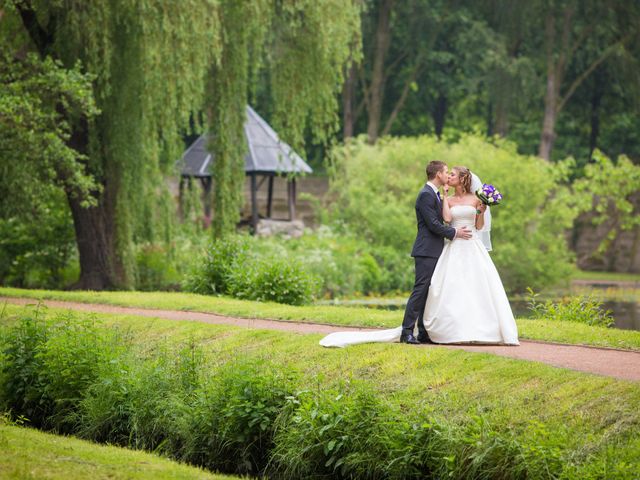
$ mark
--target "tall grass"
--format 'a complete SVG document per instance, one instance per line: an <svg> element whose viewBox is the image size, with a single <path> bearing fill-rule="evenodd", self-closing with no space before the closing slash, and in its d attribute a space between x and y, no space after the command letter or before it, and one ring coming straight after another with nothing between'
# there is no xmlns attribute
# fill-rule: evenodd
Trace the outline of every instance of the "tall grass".
<svg viewBox="0 0 640 480"><path fill-rule="evenodd" d="M322 378L306 378L289 367L275 364L262 354L208 358L192 341L180 346L166 342L145 351L127 341L126 336L103 327L95 321L66 314L46 321L42 313L36 311L22 315L1 332L2 367L0 374L0 410L46 430L75 434L96 441L160 452L168 456L217 471L275 478L397 479L424 478L481 479L582 478L592 457L571 458L560 435L549 435L542 424L532 422L513 431L509 427L493 428L482 412L463 420L446 418L429 405L408 409L386 399L372 383L363 380L324 384Z"/></svg>
<svg viewBox="0 0 640 480"><path fill-rule="evenodd" d="M185 447L181 458L191 463L218 471L257 475L265 471L270 453L274 446L274 429L275 421L292 397L292 377L274 365L262 362L236 360L224 365L209 379L205 381L195 397L188 416L184 422Z"/></svg>
<svg viewBox="0 0 640 480"><path fill-rule="evenodd" d="M67 434L74 430L74 413L92 385L109 373L104 371L120 354L120 335L114 330L101 329L98 322L92 316L78 319L71 313L58 315L52 323L45 324L42 320L42 310L38 308L22 317L18 325L9 331L4 342L2 370L0 374L0 402L6 410L18 412L37 427L48 428Z"/></svg>

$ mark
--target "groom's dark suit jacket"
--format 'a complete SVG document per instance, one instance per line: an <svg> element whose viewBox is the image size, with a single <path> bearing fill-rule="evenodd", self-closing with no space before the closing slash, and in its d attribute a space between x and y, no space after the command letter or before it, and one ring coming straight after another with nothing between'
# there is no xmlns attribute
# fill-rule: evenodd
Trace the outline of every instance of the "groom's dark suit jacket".
<svg viewBox="0 0 640 480"><path fill-rule="evenodd" d="M438 258L441 254L444 244L444 238L453 239L456 232L454 228L444 225L444 220L442 214L442 205L430 185L425 184L418 195L415 206L418 232L413 247L411 257L433 257Z"/></svg>

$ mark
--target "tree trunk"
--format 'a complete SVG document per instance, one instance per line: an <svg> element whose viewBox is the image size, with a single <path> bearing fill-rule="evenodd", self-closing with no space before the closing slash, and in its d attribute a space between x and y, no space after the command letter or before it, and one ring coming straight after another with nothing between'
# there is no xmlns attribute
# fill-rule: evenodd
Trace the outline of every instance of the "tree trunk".
<svg viewBox="0 0 640 480"><path fill-rule="evenodd" d="M600 107L604 92L604 83L601 75L594 75L594 84L591 99L590 123L589 158L591 159L593 152L597 147L600 128Z"/></svg>
<svg viewBox="0 0 640 480"><path fill-rule="evenodd" d="M353 62L348 69L343 88L342 101L343 99L343 141L354 136L354 123L355 119L354 114L354 102L356 78L356 66Z"/></svg>
<svg viewBox="0 0 640 480"><path fill-rule="evenodd" d="M108 227L110 215L102 202L97 206L86 208L80 205L79 200L72 195L68 195L68 202L72 213L80 262L80 277L74 288L90 290L97 290L114 289L123 286L122 275L123 269L116 266L118 257L115 246L115 226Z"/></svg>
<svg viewBox="0 0 640 480"><path fill-rule="evenodd" d="M66 187L65 191L73 219L80 266L80 279L72 286L77 289L98 290L121 288L127 287L127 277L123 262L118 252L116 238L118 229L116 223L115 205L117 182L103 182L103 191L97 197L97 206L87 207L81 204L82 199L72 190ZM83 119L75 125L68 142L69 146L79 152L88 155L88 145L89 141L87 120Z"/></svg>
<svg viewBox="0 0 640 480"><path fill-rule="evenodd" d="M507 136L509 130L508 115L508 103L506 98L497 98L495 106L495 122L493 127L494 133L498 135L503 138Z"/></svg>
<svg viewBox="0 0 640 480"><path fill-rule="evenodd" d="M548 72L546 93L545 94L545 105L542 132L538 156L546 160L550 160L551 156L551 152L555 138L555 126L557 118L557 113L556 109L557 101L557 96L554 72Z"/></svg>
<svg viewBox="0 0 640 480"><path fill-rule="evenodd" d="M433 110L432 115L434 122L435 128L435 132L438 139L441 139L444 127L445 122L445 118L447 110L447 98L443 94L439 94L435 106Z"/></svg>
<svg viewBox="0 0 640 480"><path fill-rule="evenodd" d="M374 144L378 137L380 128L382 107L384 96L385 70L384 68L386 55L389 47L391 34L390 29L391 10L393 6L394 0L382 0L380 7L375 38L375 46L373 64L371 85L369 90L368 121L368 126L367 130L369 143Z"/></svg>
<svg viewBox="0 0 640 480"><path fill-rule="evenodd" d="M382 136L388 135L394 122L405 103L412 85L422 70L422 60L420 55L416 61L416 64L410 76L405 83L401 94L388 119L382 132Z"/></svg>
<svg viewBox="0 0 640 480"><path fill-rule="evenodd" d="M486 119L487 125L487 136L490 137L494 135L494 128L495 128L493 120L493 105L490 99L487 104L487 115Z"/></svg>
<svg viewBox="0 0 640 480"><path fill-rule="evenodd" d="M546 160L550 160L551 156L551 152L555 138L555 126L558 112L557 108L559 92L559 84L560 80L556 63L554 56L555 30L555 20L552 12L548 12L545 22L545 36L547 68L547 78L544 102L544 111L543 124L538 156ZM557 61L561 65L562 61Z"/></svg>

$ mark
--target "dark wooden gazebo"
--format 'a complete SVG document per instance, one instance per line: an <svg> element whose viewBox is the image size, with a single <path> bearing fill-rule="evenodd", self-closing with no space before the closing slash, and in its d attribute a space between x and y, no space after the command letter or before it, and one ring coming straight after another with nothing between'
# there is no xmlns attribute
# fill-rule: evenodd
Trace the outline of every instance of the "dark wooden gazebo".
<svg viewBox="0 0 640 480"><path fill-rule="evenodd" d="M266 214L263 218L272 219L273 188L275 176L282 176L287 178L287 189L289 220L295 220L296 188L296 175L303 173L311 173L312 171L308 164L285 143L281 141L276 133L251 107L246 106L247 119L244 125L244 132L247 143L247 153L245 157L245 174L250 177L251 185L251 218L250 223L254 230L260 217L257 202L257 192L267 180L268 186ZM184 152L180 165L181 174L180 187L180 194L182 198L185 182L192 178L196 178L201 181L205 194L205 216L210 219L211 209L210 203L212 184L212 166L215 161L214 157L207 149L208 139L206 135L202 135Z"/></svg>

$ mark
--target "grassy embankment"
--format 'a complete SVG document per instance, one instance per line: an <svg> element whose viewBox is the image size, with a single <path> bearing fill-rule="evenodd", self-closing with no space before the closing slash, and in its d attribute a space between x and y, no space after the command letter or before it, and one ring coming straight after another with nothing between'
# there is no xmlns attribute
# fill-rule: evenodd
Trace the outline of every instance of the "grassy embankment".
<svg viewBox="0 0 640 480"><path fill-rule="evenodd" d="M10 288L0 288L0 296L30 298L36 300L55 300L123 306L142 308L205 312L244 318L258 318L349 326L380 327L395 328L401 321L402 312L364 308L332 306L291 306L274 303L265 303L239 300L226 297L218 297L172 292L105 292L29 290ZM589 326L572 322L554 322L543 320L517 319L520 338L525 339L636 350L640 350L640 332Z"/></svg>
<svg viewBox="0 0 640 480"><path fill-rule="evenodd" d="M109 479L113 480L126 479L184 479L217 480L239 478L213 474L198 468L181 464L148 453L109 446L102 446L70 437L57 436L32 429L5 424L0 418L0 477L7 480L30 479L84 479L88 480Z"/></svg>
<svg viewBox="0 0 640 480"><path fill-rule="evenodd" d="M157 319L127 315L95 314L105 327L116 326L129 332L134 343L142 352L155 350L163 344L173 345L194 342L202 346L214 365L240 358L256 358L270 361L296 371L304 381L301 387L313 391L322 392L340 383L358 379L369 382L379 396L410 418L425 410L445 422L462 425L481 415L483 423L522 445L535 449L544 448L562 457L567 478L633 478L633 472L640 468L640 388L638 384L551 367L540 363L519 361L490 355L443 349L413 349L394 344L374 344L345 349L322 349L316 344L321 335L307 335ZM3 323L9 326L26 307L6 305ZM617 472L615 477L608 477L608 472ZM58 309L49 309L49 314L55 314ZM26 444L38 441L35 437Z"/></svg>

